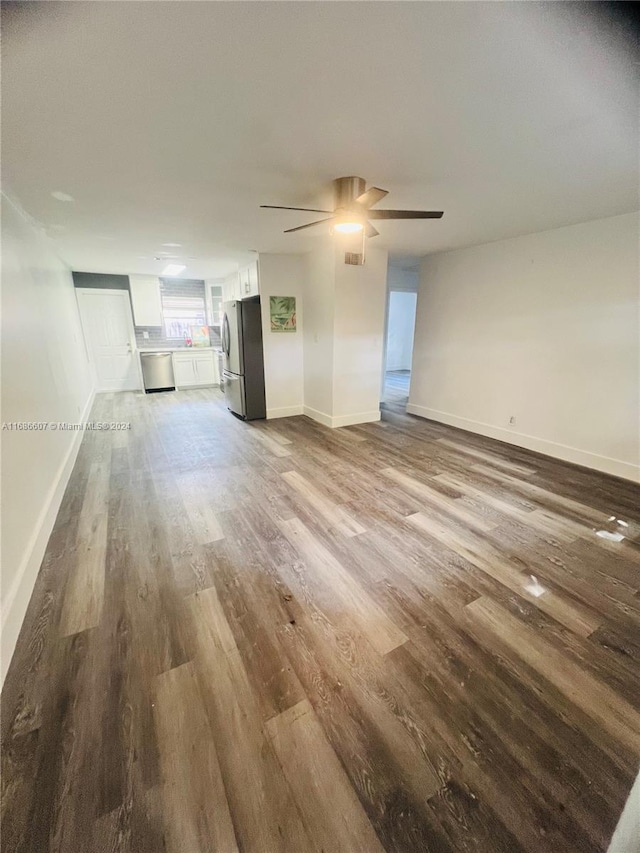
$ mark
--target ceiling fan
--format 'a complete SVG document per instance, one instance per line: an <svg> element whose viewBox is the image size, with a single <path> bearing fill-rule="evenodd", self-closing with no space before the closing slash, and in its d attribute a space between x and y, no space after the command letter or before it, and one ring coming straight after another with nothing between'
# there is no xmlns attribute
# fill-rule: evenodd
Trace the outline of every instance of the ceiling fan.
<svg viewBox="0 0 640 853"><path fill-rule="evenodd" d="M337 178L333 181L335 205L333 211L309 208L297 208L262 204L260 208L292 210L330 214L322 219L286 230L284 233L292 233L327 222L332 223L332 230L339 233L350 234L362 232L363 240L362 260L349 260L345 262L360 264L364 262L364 238L376 237L379 233L369 220L416 219L440 219L443 215L443 211L389 210L372 210L389 192L373 186L365 191L366 183L364 179L356 176Z"/></svg>

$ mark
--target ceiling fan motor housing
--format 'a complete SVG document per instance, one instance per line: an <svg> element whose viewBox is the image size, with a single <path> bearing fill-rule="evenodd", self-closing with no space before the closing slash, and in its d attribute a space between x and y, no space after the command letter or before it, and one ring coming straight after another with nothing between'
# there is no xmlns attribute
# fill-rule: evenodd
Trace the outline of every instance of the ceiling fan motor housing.
<svg viewBox="0 0 640 853"><path fill-rule="evenodd" d="M364 193L366 188L366 183L364 179L355 176L337 178L333 181L336 209L349 209L353 207L358 197Z"/></svg>

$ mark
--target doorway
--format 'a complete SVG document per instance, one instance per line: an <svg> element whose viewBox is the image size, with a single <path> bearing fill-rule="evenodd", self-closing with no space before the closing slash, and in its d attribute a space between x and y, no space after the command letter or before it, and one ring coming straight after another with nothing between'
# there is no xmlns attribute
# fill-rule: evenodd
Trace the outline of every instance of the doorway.
<svg viewBox="0 0 640 853"><path fill-rule="evenodd" d="M385 377L385 402L407 402L409 395L417 299L417 293L408 291L389 291L386 356Z"/></svg>
<svg viewBox="0 0 640 853"><path fill-rule="evenodd" d="M124 290L90 289L77 288L76 293L87 351L91 362L97 391L121 391L141 389L140 371L135 352L135 338L129 292Z"/></svg>
<svg viewBox="0 0 640 853"><path fill-rule="evenodd" d="M410 396L410 387L419 282L420 257L414 256L395 256L389 259L387 274L387 305L385 325L384 356L381 386L381 408L396 408L404 412Z"/></svg>

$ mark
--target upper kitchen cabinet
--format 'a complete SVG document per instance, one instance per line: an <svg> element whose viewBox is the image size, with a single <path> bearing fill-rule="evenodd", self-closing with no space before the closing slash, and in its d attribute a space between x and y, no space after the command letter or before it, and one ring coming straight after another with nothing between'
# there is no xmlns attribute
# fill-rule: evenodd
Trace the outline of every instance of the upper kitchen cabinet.
<svg viewBox="0 0 640 853"><path fill-rule="evenodd" d="M162 306L160 288L160 282L158 277L146 275L130 275L129 280L131 297L133 308L135 326L162 326L163 321L162 314Z"/></svg>
<svg viewBox="0 0 640 853"><path fill-rule="evenodd" d="M224 295L224 282L219 280L205 280L205 290L208 320L210 326L217 327L221 325L222 319Z"/></svg>
<svg viewBox="0 0 640 853"><path fill-rule="evenodd" d="M259 274L258 261L256 260L247 266L240 268L238 272L232 274L225 279L222 286L223 290L223 301L240 300L259 295Z"/></svg>
<svg viewBox="0 0 640 853"><path fill-rule="evenodd" d="M241 300L245 296L249 294L249 277L248 268L244 267L239 270L239 297Z"/></svg>
<svg viewBox="0 0 640 853"><path fill-rule="evenodd" d="M225 302L240 299L240 284L239 275L236 271L225 278L222 286L223 294L223 301Z"/></svg>
<svg viewBox="0 0 640 853"><path fill-rule="evenodd" d="M243 299L259 295L259 283L258 260L252 262L249 266L242 268L239 273L240 287L240 298Z"/></svg>
<svg viewBox="0 0 640 853"><path fill-rule="evenodd" d="M249 275L249 296L255 296L259 295L259 270L258 259L250 264L248 269Z"/></svg>

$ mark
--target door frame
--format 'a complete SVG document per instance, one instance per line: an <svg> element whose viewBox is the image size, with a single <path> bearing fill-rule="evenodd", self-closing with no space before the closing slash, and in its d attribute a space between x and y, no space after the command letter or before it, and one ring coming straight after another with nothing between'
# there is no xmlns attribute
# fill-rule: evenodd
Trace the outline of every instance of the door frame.
<svg viewBox="0 0 640 853"><path fill-rule="evenodd" d="M127 301L128 310L126 314L129 341L138 379L138 388L126 390L142 391L144 387L140 361L137 355L137 350L130 293L129 290L109 288L75 288L76 294L76 299L86 354L91 367L94 385L97 393L107 393L99 387L99 379L91 346L87 338L87 331L84 326L81 305L81 297L95 294L124 296Z"/></svg>

